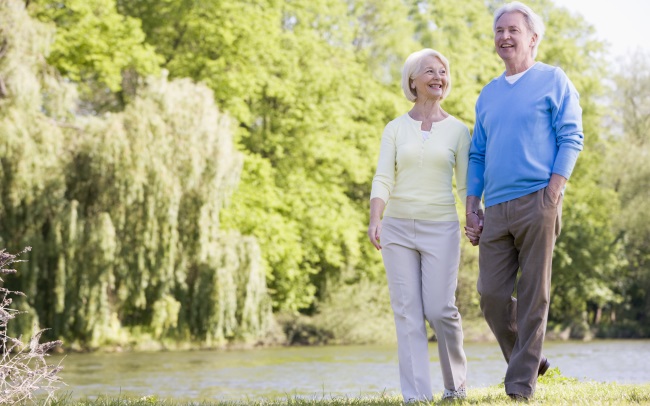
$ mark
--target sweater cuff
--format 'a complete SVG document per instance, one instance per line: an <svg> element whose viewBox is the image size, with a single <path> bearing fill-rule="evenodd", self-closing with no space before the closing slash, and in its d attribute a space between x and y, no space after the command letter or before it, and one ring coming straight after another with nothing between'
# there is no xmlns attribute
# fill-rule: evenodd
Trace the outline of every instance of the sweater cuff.
<svg viewBox="0 0 650 406"><path fill-rule="evenodd" d="M552 172L562 176L568 180L570 177L573 170L578 157L580 151L576 149L570 148L560 148L556 157Z"/></svg>

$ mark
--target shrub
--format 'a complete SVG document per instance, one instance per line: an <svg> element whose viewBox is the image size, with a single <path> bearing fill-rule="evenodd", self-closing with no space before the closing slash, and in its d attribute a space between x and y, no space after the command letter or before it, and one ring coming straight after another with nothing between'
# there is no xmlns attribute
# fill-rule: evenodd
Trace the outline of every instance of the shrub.
<svg viewBox="0 0 650 406"><path fill-rule="evenodd" d="M21 312L10 307L13 301L10 296L25 296L22 292L9 290L0 285L0 404L12 404L21 403L27 400L35 400L36 396L44 395L46 404L54 399L54 393L63 383L57 375L63 367L59 365L48 365L45 359L49 351L62 344L61 341L52 341L39 344L42 333L46 330L40 330L34 334L27 344L22 341L22 337L14 338L8 335L7 325L10 321L18 316ZM5 249L0 250L0 275L12 274L17 272L10 267L15 263L24 262L16 258L32 248L28 247L16 255L8 254ZM0 283L5 281L0 278Z"/></svg>

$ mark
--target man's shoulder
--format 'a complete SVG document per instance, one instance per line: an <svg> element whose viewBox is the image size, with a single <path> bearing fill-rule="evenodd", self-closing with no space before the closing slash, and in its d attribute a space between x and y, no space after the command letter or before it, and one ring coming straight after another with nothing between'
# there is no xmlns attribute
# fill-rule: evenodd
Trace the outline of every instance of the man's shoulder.
<svg viewBox="0 0 650 406"><path fill-rule="evenodd" d="M536 71L545 72L552 72L560 68L541 62L537 62L532 66L532 70Z"/></svg>
<svg viewBox="0 0 650 406"><path fill-rule="evenodd" d="M546 75L565 80L568 79L566 74L560 67L554 66L542 62L538 62L530 69L540 75Z"/></svg>

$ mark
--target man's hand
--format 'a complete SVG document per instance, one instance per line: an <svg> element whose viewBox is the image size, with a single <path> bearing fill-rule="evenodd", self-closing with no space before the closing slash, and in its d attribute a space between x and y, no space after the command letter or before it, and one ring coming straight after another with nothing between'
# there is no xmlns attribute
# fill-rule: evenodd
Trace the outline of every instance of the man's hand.
<svg viewBox="0 0 650 406"><path fill-rule="evenodd" d="M477 246L479 243L480 235L483 229L483 220L484 220L482 211L477 212L479 213L470 212L466 215L466 219L465 234L468 238L470 242L473 246Z"/></svg>
<svg viewBox="0 0 650 406"><path fill-rule="evenodd" d="M567 179L560 175L555 173L553 173L547 187L547 191L554 204L556 204L559 202L561 193L567 181Z"/></svg>

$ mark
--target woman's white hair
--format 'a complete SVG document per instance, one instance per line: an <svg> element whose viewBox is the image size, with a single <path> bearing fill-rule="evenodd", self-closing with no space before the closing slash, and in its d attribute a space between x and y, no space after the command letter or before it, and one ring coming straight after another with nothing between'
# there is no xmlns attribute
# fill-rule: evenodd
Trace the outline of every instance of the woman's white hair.
<svg viewBox="0 0 650 406"><path fill-rule="evenodd" d="M413 79L423 72L422 62L425 57L432 56L438 58L444 66L447 73L447 82L446 86L443 90L442 98L445 99L451 90L451 79L449 63L446 57L437 51L429 48L426 48L413 53L407 57L402 70L402 82L401 80L402 89L406 97L409 101L413 102L417 99L417 95L415 89L412 89L411 86Z"/></svg>
<svg viewBox="0 0 650 406"><path fill-rule="evenodd" d="M529 6L517 1L513 1L502 6L494 12L493 30L496 34L496 25L498 20L503 14L511 12L520 12L524 16L527 27L530 32L537 35L537 39L533 48L532 53L533 60L537 55L538 47L543 38L545 31L545 26L543 21L540 16L533 11Z"/></svg>

